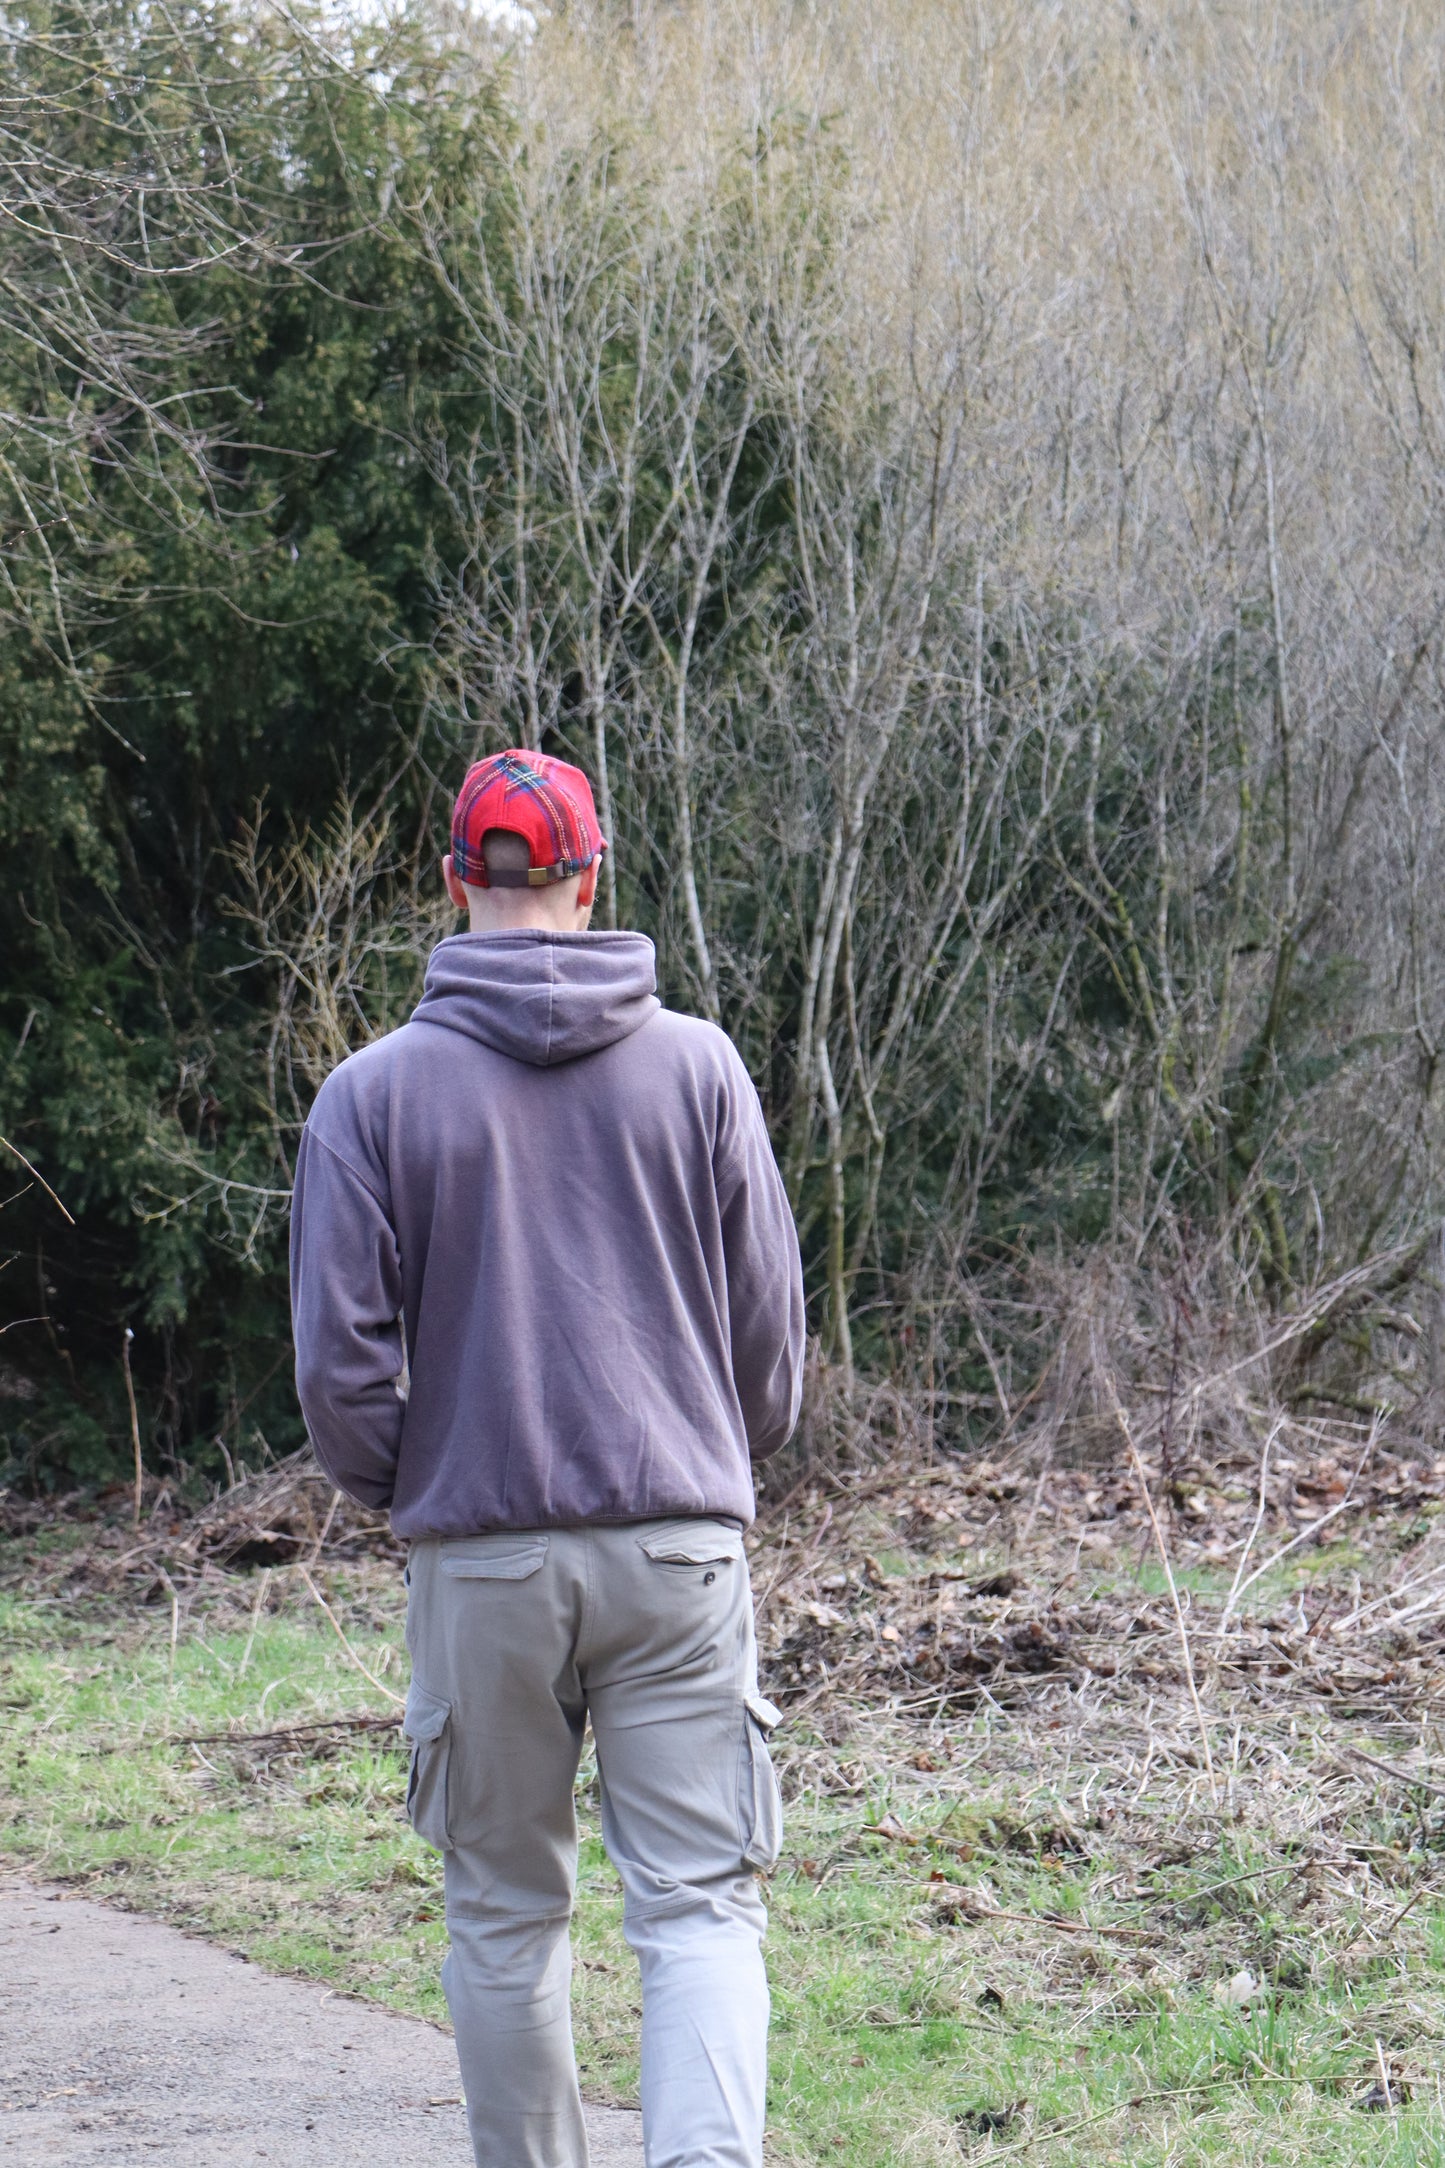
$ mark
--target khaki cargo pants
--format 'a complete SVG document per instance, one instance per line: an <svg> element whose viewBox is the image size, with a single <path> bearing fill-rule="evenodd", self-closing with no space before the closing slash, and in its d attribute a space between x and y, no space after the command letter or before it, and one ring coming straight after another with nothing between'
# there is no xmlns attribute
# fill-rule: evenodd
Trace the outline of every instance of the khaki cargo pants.
<svg viewBox="0 0 1445 2168"><path fill-rule="evenodd" d="M404 1725L412 1747L407 1807L417 1833L443 1852L450 1953L442 1967L479 2168L585 2168L587 2149L571 2042L569 1925L577 1863L573 1787L588 1717L596 1740L605 1845L624 1886L624 1931L641 1964L642 2100L647 2168L761 2168L769 2001L761 1947L766 1916L753 1870L774 1865L781 1841L780 1797L766 1742L778 1714L758 1693L751 1596L740 1534L723 1521L688 1519L415 1542L410 1553L408 1635L414 1673Z"/></svg>

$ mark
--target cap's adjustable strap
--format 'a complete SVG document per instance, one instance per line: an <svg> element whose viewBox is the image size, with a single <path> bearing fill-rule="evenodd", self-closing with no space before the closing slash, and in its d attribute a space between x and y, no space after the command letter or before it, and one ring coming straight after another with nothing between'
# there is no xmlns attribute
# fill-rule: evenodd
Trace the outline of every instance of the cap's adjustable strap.
<svg viewBox="0 0 1445 2168"><path fill-rule="evenodd" d="M490 887L525 888L543 886L572 878L586 868L573 861L564 860L547 867L538 868L486 870L486 885Z"/></svg>

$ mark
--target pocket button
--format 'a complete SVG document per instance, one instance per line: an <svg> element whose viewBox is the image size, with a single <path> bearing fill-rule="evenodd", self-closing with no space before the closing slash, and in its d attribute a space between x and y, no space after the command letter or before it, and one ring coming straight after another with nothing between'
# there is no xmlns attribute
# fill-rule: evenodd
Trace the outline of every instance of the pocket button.
<svg viewBox="0 0 1445 2168"><path fill-rule="evenodd" d="M716 1580L716 1572L710 1569L704 1576L704 1585L710 1585Z"/></svg>

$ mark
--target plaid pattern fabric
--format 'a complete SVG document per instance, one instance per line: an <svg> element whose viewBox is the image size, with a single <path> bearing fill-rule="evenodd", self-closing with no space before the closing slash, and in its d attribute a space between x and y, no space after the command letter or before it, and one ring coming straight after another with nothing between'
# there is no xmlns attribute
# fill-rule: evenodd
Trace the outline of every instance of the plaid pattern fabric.
<svg viewBox="0 0 1445 2168"><path fill-rule="evenodd" d="M530 751L510 750L477 762L468 772L454 807L451 825L451 848L455 872L463 882L474 885L540 886L578 876L608 847L597 822L590 784L582 771L567 763ZM530 868L524 872L496 872L489 877L483 854L483 839L492 828L520 835L529 844Z"/></svg>

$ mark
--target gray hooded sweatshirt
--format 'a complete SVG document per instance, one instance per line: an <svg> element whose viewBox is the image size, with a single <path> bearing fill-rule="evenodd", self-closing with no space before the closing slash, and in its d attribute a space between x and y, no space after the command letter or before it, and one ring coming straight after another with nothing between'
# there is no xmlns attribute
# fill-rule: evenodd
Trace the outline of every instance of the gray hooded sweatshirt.
<svg viewBox="0 0 1445 2168"><path fill-rule="evenodd" d="M432 953L422 998L409 1023L346 1060L322 1086L300 1142L292 1216L292 1284L298 1391L317 1459L339 1487L368 1506L386 1507L403 1538L687 1515L753 1516L751 1465L785 1443L799 1412L804 1316L797 1238L754 1088L733 1045L719 1028L660 1007L651 942L633 933L553 934L532 929L446 938Z"/></svg>

